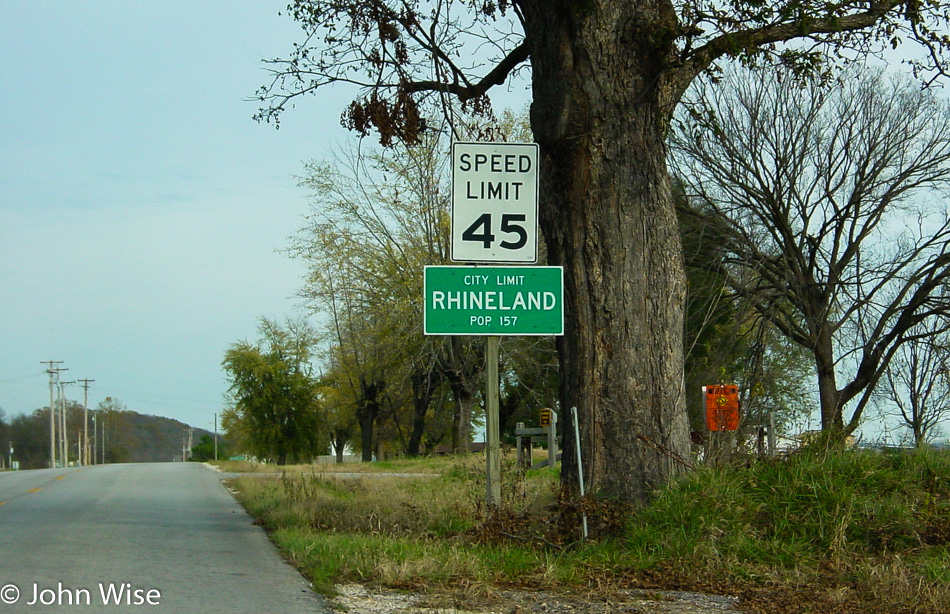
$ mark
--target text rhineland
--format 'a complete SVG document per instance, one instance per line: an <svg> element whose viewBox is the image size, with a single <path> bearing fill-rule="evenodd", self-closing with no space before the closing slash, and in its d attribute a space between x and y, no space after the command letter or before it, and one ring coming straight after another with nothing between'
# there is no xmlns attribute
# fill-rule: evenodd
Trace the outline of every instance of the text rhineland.
<svg viewBox="0 0 950 614"><path fill-rule="evenodd" d="M510 311L516 310L533 311L551 311L557 307L557 297L553 292L545 291L510 292L494 291L433 291L431 296L432 302L430 307L434 310L465 310L476 309Z"/></svg>

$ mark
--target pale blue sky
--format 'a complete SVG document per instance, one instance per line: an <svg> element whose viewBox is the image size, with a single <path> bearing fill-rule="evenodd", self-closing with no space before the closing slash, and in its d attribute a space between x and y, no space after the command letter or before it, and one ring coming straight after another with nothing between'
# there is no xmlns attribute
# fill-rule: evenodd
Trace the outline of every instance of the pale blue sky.
<svg viewBox="0 0 950 614"><path fill-rule="evenodd" d="M277 252L303 223L307 196L295 183L305 160L329 158L333 147L355 137L338 124L348 93L331 90L283 114L281 130L252 121L258 104L248 100L268 78L260 59L287 55L301 31L283 11L288 0L164 0L157 2L118 0L3 0L0 4L0 407L10 416L48 405L47 378L41 360L64 360L64 379L94 378L88 402L92 408L108 395L120 399L132 410L175 418L206 429L222 406L226 383L219 364L228 346L241 339L256 339L259 316L282 319L295 314L304 266ZM501 103L520 108L527 96L515 90ZM81 402L82 388L70 386L68 397Z"/></svg>
<svg viewBox="0 0 950 614"><path fill-rule="evenodd" d="M252 120L258 104L247 100L268 79L260 59L286 55L300 30L282 11L287 0L165 0L161 2L4 0L0 5L0 407L10 416L48 405L47 378L39 361L64 360L64 379L92 378L89 401L92 408L108 395L120 399L132 410L174 418L209 429L227 386L219 364L230 343L255 337L260 315L281 319L294 313L303 265L276 252L301 225L307 202L295 179L306 159L327 157L329 147L353 137L338 125L345 93L340 92L335 101L309 101L284 117L280 131ZM82 401L82 388L70 386L66 396Z"/></svg>

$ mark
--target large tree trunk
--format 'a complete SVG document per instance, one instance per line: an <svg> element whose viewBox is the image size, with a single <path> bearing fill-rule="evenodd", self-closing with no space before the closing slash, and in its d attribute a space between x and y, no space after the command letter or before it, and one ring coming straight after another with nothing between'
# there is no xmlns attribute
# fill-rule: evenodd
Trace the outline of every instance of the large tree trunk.
<svg viewBox="0 0 950 614"><path fill-rule="evenodd" d="M332 431L331 433L331 437L336 457L336 463L341 465L344 461L344 453L346 445L350 440L351 435L348 429L339 428Z"/></svg>
<svg viewBox="0 0 950 614"><path fill-rule="evenodd" d="M374 425L376 417L378 413L378 407L372 406L357 412L357 419L361 433L361 462L371 462L373 459Z"/></svg>
<svg viewBox="0 0 950 614"><path fill-rule="evenodd" d="M570 416L572 406L578 409L584 473L589 489L600 496L629 503L643 502L688 462L689 444L683 380L683 328L685 285L680 239L666 162L665 136L677 93L658 75L671 50L662 30L676 20L667 2L641 2L598 4L556 0L521 3L526 11L527 38L532 48L533 94L530 122L541 153L541 222L551 263L565 266L567 322L565 336L559 340L562 412L565 428L563 484L576 485L577 467Z"/></svg>

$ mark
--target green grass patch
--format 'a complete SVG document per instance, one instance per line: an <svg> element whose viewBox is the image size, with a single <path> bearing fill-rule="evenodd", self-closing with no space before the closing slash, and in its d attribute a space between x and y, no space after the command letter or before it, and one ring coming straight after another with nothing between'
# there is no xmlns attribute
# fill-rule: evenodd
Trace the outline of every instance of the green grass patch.
<svg viewBox="0 0 950 614"><path fill-rule="evenodd" d="M900 453L842 452L822 455L802 453L782 460L750 461L741 466L699 469L660 492L648 506L620 515L620 532L582 544L563 538L565 525L576 520L576 504L559 500L556 470L518 471L508 458L503 473L503 507L490 513L484 506L484 470L479 459L439 460L427 465L430 477L400 478L367 475L352 480L304 470L284 473L282 478L248 477L235 480L239 499L319 588L330 593L335 582L354 581L403 586L449 587L476 583L555 590L580 587L619 588L637 586L752 591L768 589L769 594L793 596L804 590L816 600L815 610L839 611L898 612L911 607L922 613L946 612L950 589L950 454L931 452ZM415 474L412 461L389 466L390 471ZM605 506L588 505L590 515L617 514ZM591 517L592 526L604 526L603 518Z"/></svg>

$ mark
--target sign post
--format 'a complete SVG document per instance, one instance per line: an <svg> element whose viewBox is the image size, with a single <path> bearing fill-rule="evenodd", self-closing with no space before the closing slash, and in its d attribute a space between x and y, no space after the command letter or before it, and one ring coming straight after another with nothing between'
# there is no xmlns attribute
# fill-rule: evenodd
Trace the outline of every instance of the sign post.
<svg viewBox="0 0 950 614"><path fill-rule="evenodd" d="M739 426L739 404L738 387L734 385L721 385L717 386L703 386L706 412L707 427L709 431L737 431Z"/></svg>
<svg viewBox="0 0 950 614"><path fill-rule="evenodd" d="M500 502L499 353L500 335L562 335L564 329L563 306L563 270L559 267L482 267L425 267L425 290L424 331L426 335L486 335L486 429L487 505L496 507ZM452 167L451 260L466 263L534 264L538 258L538 146L533 143L483 143L457 142L452 145L451 159Z"/></svg>
<svg viewBox="0 0 950 614"><path fill-rule="evenodd" d="M559 267L505 267L427 266L424 272L424 332L428 335L459 335L486 336L486 431L487 501L490 506L500 505L500 469L499 380L498 375L500 335L562 335L564 330L563 299L563 269Z"/></svg>
<svg viewBox="0 0 950 614"><path fill-rule="evenodd" d="M489 505L499 505L501 500L500 443L499 392L499 351L500 337L493 335L486 338L486 376L487 380L486 411L486 466L487 500Z"/></svg>
<svg viewBox="0 0 950 614"><path fill-rule="evenodd" d="M706 422L709 433L706 450L707 460L718 464L728 458L733 448L735 440L735 431L739 429L740 413L738 387L734 385L719 384L721 385L703 386L703 391L706 413Z"/></svg>

